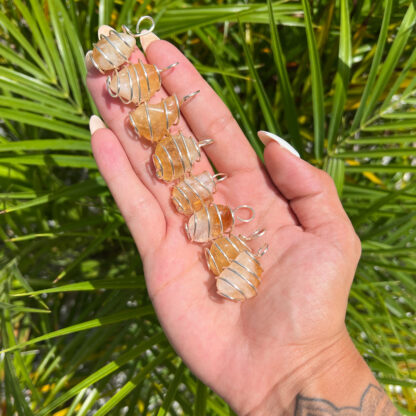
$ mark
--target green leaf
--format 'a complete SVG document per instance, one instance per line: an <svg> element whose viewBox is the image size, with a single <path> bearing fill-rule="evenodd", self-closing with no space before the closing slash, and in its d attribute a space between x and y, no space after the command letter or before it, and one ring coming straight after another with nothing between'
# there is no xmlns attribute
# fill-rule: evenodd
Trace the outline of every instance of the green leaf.
<svg viewBox="0 0 416 416"><path fill-rule="evenodd" d="M50 332L42 336L33 338L28 341L21 343L9 348L5 349L0 352L4 353L16 350L17 349L22 349L26 347L43 341L62 336L92 329L125 321L132 319L137 319L143 316L154 314L153 309L150 305L139 308L133 308L102 317L97 318L74 325L58 330Z"/></svg>
<svg viewBox="0 0 416 416"><path fill-rule="evenodd" d="M10 120L16 121L24 124L28 124L46 129L46 130L55 131L62 134L65 134L87 140L89 140L91 136L88 130L83 128L77 127L71 124L45 117L40 116L29 112L18 110L20 111L16 111L3 108L0 108L0 117Z"/></svg>
<svg viewBox="0 0 416 416"><path fill-rule="evenodd" d="M46 154L44 155L18 156L10 157L0 157L0 163L11 164L19 164L37 166L50 166L67 167L78 168L97 169L96 163L92 157L54 154Z"/></svg>
<svg viewBox="0 0 416 416"><path fill-rule="evenodd" d="M85 117L69 113L58 108L51 108L51 106L37 102L27 100L13 97L0 96L0 106L3 106L7 108L12 108L18 110L24 110L36 113L45 114L66 120L79 124L88 124L89 119Z"/></svg>
<svg viewBox="0 0 416 416"><path fill-rule="evenodd" d="M371 66L367 81L361 98L359 107L355 115L352 123L351 130L354 131L359 127L362 121L368 98L373 89L379 67L385 47L392 10L393 0L385 0L383 18L380 30L375 53Z"/></svg>
<svg viewBox="0 0 416 416"><path fill-rule="evenodd" d="M202 382L198 380L196 396L195 399L194 416L205 416L207 411L207 399L208 387L205 386Z"/></svg>
<svg viewBox="0 0 416 416"><path fill-rule="evenodd" d="M338 195L341 197L343 193L343 189L345 176L345 164L343 160L338 159L331 157L325 158L324 169L333 179L338 193Z"/></svg>
<svg viewBox="0 0 416 416"><path fill-rule="evenodd" d="M137 278L131 280L125 279L121 280L111 279L105 279L97 281L88 281L73 283L65 285L60 285L56 287L35 291L31 291L23 293L18 293L11 296L18 297L40 295L42 294L59 293L75 291L94 291L102 289L143 289L146 287L144 281L144 276L137 276Z"/></svg>
<svg viewBox="0 0 416 416"><path fill-rule="evenodd" d="M42 139L40 140L23 140L12 142L8 142L0 143L0 152L17 151L40 151L59 150L63 150L82 151L91 152L91 147L90 142L86 141L79 140L57 139ZM0 99L1 102L1 96Z"/></svg>
<svg viewBox="0 0 416 416"><path fill-rule="evenodd" d="M4 369L6 381L6 385L10 388L15 406L15 410L19 416L30 416L34 414L29 407L21 390L12 361L9 354L5 354L4 359Z"/></svg>
<svg viewBox="0 0 416 416"><path fill-rule="evenodd" d="M73 51L71 51L69 44L69 37L74 36L72 32L74 30L72 25L62 24L62 21L59 16L58 11L58 6L59 0L48 0L48 4L50 13L51 20L58 47L63 64L67 75L67 79L74 99L80 110L82 109L82 100L80 86L74 61ZM66 13L61 9L60 12L61 16ZM86 67L83 62L83 67Z"/></svg>
<svg viewBox="0 0 416 416"><path fill-rule="evenodd" d="M406 45L413 28L416 17L415 7L412 1L404 17L387 57L382 66L377 81L372 89L371 93L365 106L362 118L362 122L365 122L373 111L381 95L387 86Z"/></svg>
<svg viewBox="0 0 416 416"><path fill-rule="evenodd" d="M54 70L53 63L46 44L43 38L38 26L35 18L31 11L21 0L15 0L13 3L19 10L27 23L34 38L34 42L40 50L44 61L45 61L47 69L49 76L52 81L56 79L56 74Z"/></svg>
<svg viewBox="0 0 416 416"><path fill-rule="evenodd" d="M300 135L297 112L292 89L286 67L286 62L274 16L273 9L273 5L271 0L267 0L270 23L271 43L274 60L282 93L283 108L290 138L292 143L301 154L303 150L302 141Z"/></svg>
<svg viewBox="0 0 416 416"><path fill-rule="evenodd" d="M144 378L148 376L151 371L157 366L162 364L172 353L170 350L165 350L152 360L144 367L139 371L137 375L126 383L116 394L95 413L96 416L104 416L116 406L123 399L135 389Z"/></svg>
<svg viewBox="0 0 416 416"><path fill-rule="evenodd" d="M305 26L306 32L311 74L312 96L313 115L314 125L314 151L315 157L319 160L322 158L324 145L324 99L323 84L320 61L317 45L313 29L312 17L308 0L302 0L302 5L304 13Z"/></svg>
<svg viewBox="0 0 416 416"><path fill-rule="evenodd" d="M239 23L239 31L240 37L242 44L245 57L248 65L249 71L251 77L254 81L254 87L256 91L256 95L260 105L266 124L268 130L273 133L281 133L279 128L271 106L270 101L267 94L260 77L256 69L254 64L253 59L249 50L246 42L244 32L241 23Z"/></svg>
<svg viewBox="0 0 416 416"><path fill-rule="evenodd" d="M59 84L62 88L66 97L69 93L69 87L68 82L65 71L64 65L58 52L56 43L55 42L55 36L52 32L49 22L44 12L43 7L43 3L38 0L30 0L34 15L37 21L50 54L56 70L57 78L54 82L58 82L59 79Z"/></svg>
<svg viewBox="0 0 416 416"><path fill-rule="evenodd" d="M88 246L79 256L75 259L61 272L59 274L54 281L54 283L60 280L66 276L80 264L84 259L90 255L95 252L102 243L104 241L122 225L122 223L116 220L115 222L107 224L107 226Z"/></svg>
<svg viewBox="0 0 416 416"><path fill-rule="evenodd" d="M92 374L63 394L51 403L43 408L38 414L37 416L45 416L62 404L79 393L82 390L92 385L120 368L130 361L135 359L152 346L158 343L164 339L164 335L159 333L144 341L143 341L126 353L122 355L116 360L112 361Z"/></svg>
<svg viewBox="0 0 416 416"><path fill-rule="evenodd" d="M17 41L25 50L30 56L38 66L40 69L44 70L45 68L44 63L30 43L24 36L17 26L12 23L6 16L4 13L0 13L0 23L10 35L14 37ZM44 73L47 75L47 72Z"/></svg>
<svg viewBox="0 0 416 416"><path fill-rule="evenodd" d="M328 149L332 149L339 131L340 126L346 100L349 83L350 72L352 61L351 30L350 25L349 0L340 0L341 17L339 46L338 57L338 67L335 79L335 91L332 110L328 132Z"/></svg>
<svg viewBox="0 0 416 416"><path fill-rule="evenodd" d="M34 197L30 200L10 207L5 208L1 213L8 213L25 209L45 204L58 199L63 198L78 199L82 195L94 195L98 191L102 189L102 184L98 183L94 179L89 181L81 182L64 188L55 190L53 192L38 197ZM0 195L0 200L5 196Z"/></svg>
<svg viewBox="0 0 416 416"><path fill-rule="evenodd" d="M158 411L157 416L165 416L168 412L171 405L174 400L175 395L181 382L185 370L185 366L182 361L177 368L173 379L169 386L169 387L164 398L161 406Z"/></svg>

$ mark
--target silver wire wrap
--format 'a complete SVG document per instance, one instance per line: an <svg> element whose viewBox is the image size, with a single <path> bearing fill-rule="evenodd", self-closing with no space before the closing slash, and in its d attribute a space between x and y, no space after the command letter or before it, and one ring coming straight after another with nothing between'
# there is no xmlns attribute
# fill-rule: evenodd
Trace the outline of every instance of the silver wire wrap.
<svg viewBox="0 0 416 416"><path fill-rule="evenodd" d="M136 38L147 34L153 32L153 31L155 27L155 23L152 17L150 16L145 15L145 16L140 17L136 25L136 33L131 32L131 31L127 26L123 25L122 28L124 32ZM144 21L148 19L151 23L150 29L146 29L140 30L140 26L143 21Z"/></svg>
<svg viewBox="0 0 416 416"><path fill-rule="evenodd" d="M151 16L142 16L138 21L136 25L136 33L132 33L128 27L124 25L122 27L123 32L135 38L145 35L152 32L155 27L155 22ZM123 62L128 62L129 56L127 56L121 51L117 45L113 43L109 36L102 34L100 36L100 40L104 39L109 46L125 61ZM92 45L110 65L116 70L116 66L102 48L98 47L96 43ZM95 61L90 50L87 55L93 65L99 72L103 74L105 73L98 65ZM118 32L113 29L109 31L109 35L113 34L119 38L128 48L131 48L129 44L122 38ZM140 30L140 26L142 22L147 20L151 21L151 25L149 29Z"/></svg>
<svg viewBox="0 0 416 416"><path fill-rule="evenodd" d="M244 270L255 278L260 285L262 279L252 270L235 259L228 266L223 269L230 271L236 275L244 282L250 286L254 291L257 295L257 289L255 285L249 280L245 277L237 270L236 271L235 265L239 266L240 268ZM235 284L223 276L222 277L223 272L217 279L223 281L234 288L236 290L243 296L246 301L247 297L243 291ZM257 256L263 256L267 251L268 246L266 243L258 252ZM243 251L252 258L259 265L258 261L252 253L249 250ZM232 300L238 300L219 291L217 293L222 296Z"/></svg>
<svg viewBox="0 0 416 416"><path fill-rule="evenodd" d="M207 215L208 237L208 241L214 238L218 238L224 234L231 232L234 227L235 223L235 218L242 222L248 222L252 220L255 216L253 208L246 205L239 206L233 210L229 209L231 214L232 219L232 223L228 230L224 230L224 226L221 214L218 207L216 203L211 203L209 206L205 205L204 206L205 211ZM214 207L221 229L220 233L214 237L210 235L211 225L211 217L209 209L210 207ZM235 211L242 208L245 208L251 210L252 214L251 218L246 219L242 219L234 214ZM194 236L196 233L197 228L196 223L198 220L198 214L202 211L200 210L195 212L192 216L194 220L194 230L193 235L188 238L192 241L194 241ZM189 230L186 222L185 227L189 237Z"/></svg>
<svg viewBox="0 0 416 416"><path fill-rule="evenodd" d="M246 223L252 221L255 217L255 212L253 208L247 205L241 205L235 208L236 209L231 210L232 218L232 226L236 225L235 224L235 219L240 220L238 221ZM252 215L248 218L246 219L244 219L235 214L236 211L240 209L245 209L243 208L250 210Z"/></svg>
<svg viewBox="0 0 416 416"><path fill-rule="evenodd" d="M251 253L251 250L245 242L261 237L265 234L265 229L258 229L248 236L242 235L234 236L236 235L231 235L219 237L220 238L224 238L227 243L229 244L237 251L238 255L241 251L232 240L230 237L237 239L247 252ZM210 266L208 257L212 260L218 275L221 272L213 255L210 248L205 248L205 252L207 265L210 270ZM217 242L218 239L215 239L212 244L211 249L214 245L220 253L229 264L232 261ZM260 257L266 253L268 249L268 245L266 244L261 247L255 257ZM254 259L258 264L258 262L254 257Z"/></svg>
<svg viewBox="0 0 416 416"><path fill-rule="evenodd" d="M120 96L121 86L119 72L116 68L112 75L107 77L106 86L108 92L111 97L120 99L124 104L128 104L134 101L137 105L143 103L143 93L140 76L136 68L135 64L131 64L122 68L126 70L129 81L129 86L130 98L126 100L126 99ZM147 91L149 98L152 97L150 83L149 74L145 66L141 60L137 63L142 67L143 75L146 81ZM159 85L155 93L161 88L161 78L160 73L177 65L177 62L161 70L158 69L156 65L153 65L159 79ZM111 82L114 77L116 77L116 91L111 89ZM135 88L137 91L138 100L133 100ZM165 101L162 102L165 108L165 114L167 118L167 110ZM134 75L132 78L131 69L133 69ZM167 129L169 128L169 124L167 121ZM178 111L179 113L179 106Z"/></svg>
<svg viewBox="0 0 416 416"><path fill-rule="evenodd" d="M177 178L184 175L191 170L194 162L199 162L201 155L200 148L212 143L213 139L208 139L198 142L191 135L191 143L193 144L194 148L198 155L198 158L194 161L192 160L192 156L186 139L182 132L178 132L179 139L172 135L168 136L172 141L176 149L177 155L171 155L161 140L157 145L161 147L166 154L170 162L171 168L172 178ZM177 158L180 160L183 172L177 172L173 160ZM160 159L155 153L157 160L160 165L162 171L159 175L157 168L156 171L158 178L164 180L163 169ZM135 124L130 114L130 119L137 134L139 134ZM147 117L149 115L147 103L144 103ZM185 150L185 155L179 144L177 140L180 140L180 142ZM217 179L217 182L226 179L224 178ZM151 135L153 138L153 131L151 131ZM150 118L148 117L148 123Z"/></svg>
<svg viewBox="0 0 416 416"><path fill-rule="evenodd" d="M194 209L193 205L191 201L191 196L195 195L202 205L206 205L206 202L204 198L196 188L192 183L194 181L202 188L206 191L208 199L216 190L216 183L220 182L226 179L228 175L221 173L214 175L212 175L207 172L205 172L200 175L207 175L212 183L212 191L200 180L199 175L194 176L192 175L184 178L182 182L172 188L179 192L186 201L188 205L188 209L186 210L183 205L174 195L171 199L181 208L177 211L183 213ZM175 144L178 152L183 159L183 157L182 153L175 140ZM186 171L186 167L182 158L181 161L184 172ZM181 186L186 187L184 191Z"/></svg>
<svg viewBox="0 0 416 416"><path fill-rule="evenodd" d="M105 40L108 45L124 60L124 63L128 61L129 57L122 53L118 46L112 42L109 36L102 34L100 36L100 40ZM115 70L116 66L113 62L108 56L103 49L98 46L94 42L93 46L110 65L111 65ZM105 73L98 65L93 58L92 51L88 51L88 56L91 62L98 71L103 74ZM110 35L114 34L116 36L128 47L130 48L130 45L121 37L119 33L113 29L109 31Z"/></svg>

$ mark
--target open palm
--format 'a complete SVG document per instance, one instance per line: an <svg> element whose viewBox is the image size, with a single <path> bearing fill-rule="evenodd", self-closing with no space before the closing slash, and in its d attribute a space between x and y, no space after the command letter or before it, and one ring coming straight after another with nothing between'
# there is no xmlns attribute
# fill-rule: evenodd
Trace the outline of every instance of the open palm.
<svg viewBox="0 0 416 416"><path fill-rule="evenodd" d="M170 199L170 186L157 180L151 162L152 148L143 140L137 139L126 120L130 107L109 96L105 88L105 77L92 68L88 72L88 86L101 114L110 129L99 129L92 136L92 146L97 163L129 227L142 257L148 290L160 321L173 346L195 374L232 404L241 413L247 412L261 402L277 382L293 373L302 363L327 348L345 334L344 317L349 290L359 256L359 242L337 196L335 188L329 176L296 157L275 143L267 144L265 151L266 171L227 108L186 58L168 42L158 40L150 44L146 51L147 61L162 68L179 61L179 66L162 74L163 88L152 101L176 93L179 98L197 90L201 92L182 107L182 119L177 128L200 139L212 138L215 143L206 147L201 161L194 166L193 173L212 171L207 155L219 172L227 173L228 178L216 187L215 202L224 203L233 208L243 204L251 205L257 214L252 222L236 226L234 232L248 235L256 229L266 229L265 236L250 243L255 250L267 240L269 251L261 260L264 270L258 296L243 303L233 303L216 295L215 280L207 268L202 245L189 243L184 231L185 218L177 213ZM131 60L146 60L137 50Z"/></svg>

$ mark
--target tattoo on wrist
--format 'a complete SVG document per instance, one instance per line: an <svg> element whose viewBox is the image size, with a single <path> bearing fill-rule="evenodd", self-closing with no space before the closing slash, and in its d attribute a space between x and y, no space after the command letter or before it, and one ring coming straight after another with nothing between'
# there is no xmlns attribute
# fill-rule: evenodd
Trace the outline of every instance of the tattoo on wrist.
<svg viewBox="0 0 416 416"><path fill-rule="evenodd" d="M337 408L334 404L327 400L318 398L311 398L298 395L296 399L295 416L400 416L400 414L382 389L370 383L365 390L361 397L360 403L358 407L349 406Z"/></svg>

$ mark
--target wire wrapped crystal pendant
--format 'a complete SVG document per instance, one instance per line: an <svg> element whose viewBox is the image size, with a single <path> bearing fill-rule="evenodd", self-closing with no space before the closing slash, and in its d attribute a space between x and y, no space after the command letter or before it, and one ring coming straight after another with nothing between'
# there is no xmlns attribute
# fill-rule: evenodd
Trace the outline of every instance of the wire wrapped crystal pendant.
<svg viewBox="0 0 416 416"><path fill-rule="evenodd" d="M228 206L222 205L212 204L208 206L204 205L201 209L195 212L189 219L185 226L185 230L189 239L192 241L202 243L207 242L231 231L234 227L236 218L242 222L250 222L254 217L254 210L250 207L246 205L242 205L232 210ZM240 209L247 209L251 211L251 217L244 219L235 215L235 212Z"/></svg>
<svg viewBox="0 0 416 416"><path fill-rule="evenodd" d="M149 16L142 16L139 20L136 26L136 33L134 35L126 26L122 26L123 32L121 33L111 30L108 35L101 34L100 39L97 43L93 44L93 50L88 52L87 56L98 71L104 74L106 71L118 68L128 61L136 45L136 41L135 38L152 32L155 26L154 20ZM151 28L140 31L140 26L144 20L149 20L151 23Z"/></svg>
<svg viewBox="0 0 416 416"><path fill-rule="evenodd" d="M257 258L261 256L269 249L266 244L255 256L250 250L245 250L239 253L237 257L233 259L229 266L223 269L221 273L216 279L217 294L234 301L244 301L257 295L257 289L261 281L261 277L263 270Z"/></svg>
<svg viewBox="0 0 416 416"><path fill-rule="evenodd" d="M147 139L153 142L159 142L168 132L170 127L178 123L180 119L180 106L192 97L196 95L200 91L197 91L184 97L180 103L176 95L176 94L163 99L157 104L149 104L147 101L139 105L136 109L129 113L130 121L135 131L138 135Z"/></svg>
<svg viewBox="0 0 416 416"><path fill-rule="evenodd" d="M216 275L218 275L222 272L224 268L229 266L234 259L242 252L247 250L250 251L252 250L247 246L246 242L264 235L265 231L263 230L257 230L248 236L240 235L236 236L232 234L225 236L221 236L213 241L210 248L205 248L205 254L208 268Z"/></svg>
<svg viewBox="0 0 416 416"><path fill-rule="evenodd" d="M157 143L153 157L153 161L155 168L157 177L162 180L168 182L181 178L186 173L190 172L194 163L200 160L201 156L200 148L212 143L212 139L208 139L198 142L191 136L185 136L180 132L174 136L169 134Z"/></svg>
<svg viewBox="0 0 416 416"><path fill-rule="evenodd" d="M146 64L140 61L136 64L125 65L120 71L116 69L112 75L107 77L107 92L113 97L119 97L122 102L126 104L131 103L140 104L150 99L161 87L161 73L177 65L177 62L163 69L159 69L156 65Z"/></svg>
<svg viewBox="0 0 416 416"><path fill-rule="evenodd" d="M194 212L199 210L205 205L209 205L213 200L213 194L216 190L216 183L224 180L228 175L220 173L213 175L206 171L196 176L191 174L183 179L184 180L172 188L172 200L178 212L185 215L190 215Z"/></svg>

